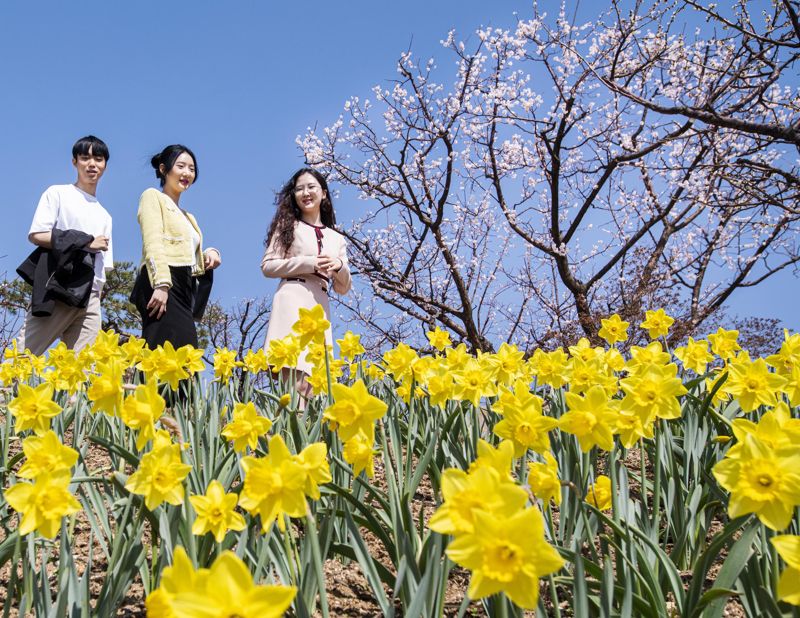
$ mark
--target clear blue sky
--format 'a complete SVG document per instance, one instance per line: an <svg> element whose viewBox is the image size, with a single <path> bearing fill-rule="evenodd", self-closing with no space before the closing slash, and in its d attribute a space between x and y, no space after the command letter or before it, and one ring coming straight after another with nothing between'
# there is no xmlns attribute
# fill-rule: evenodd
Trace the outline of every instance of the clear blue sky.
<svg viewBox="0 0 800 618"><path fill-rule="evenodd" d="M273 214L272 194L302 162L294 138L312 124L327 125L335 120L349 95L369 96L372 86L394 78L397 55L410 46L416 55L444 57L439 42L452 27L465 37L482 25L509 26L527 14L531 3L506 0L432 0L281 3L248 1L114 2L93 0L82 2L3 2L0 7L0 66L3 94L1 101L3 148L0 152L0 174L4 189L4 224L0 271L10 274L31 248L25 237L38 198L47 185L74 181L69 150L76 137L93 132L110 144L111 159L97 195L114 217L115 258L138 261L141 247L136 215L138 195L155 181L148 158L168 143L187 143L198 154L199 181L184 197L181 204L197 216L208 244L221 248L224 263L215 280L215 296L227 304L239 297L271 293L275 286L258 271L265 228ZM733 313L781 318L789 328L799 329L797 281L789 271L756 289L737 292L730 303ZM346 223L368 204L338 202L337 217ZM451 76L449 67L441 66L443 80Z"/></svg>

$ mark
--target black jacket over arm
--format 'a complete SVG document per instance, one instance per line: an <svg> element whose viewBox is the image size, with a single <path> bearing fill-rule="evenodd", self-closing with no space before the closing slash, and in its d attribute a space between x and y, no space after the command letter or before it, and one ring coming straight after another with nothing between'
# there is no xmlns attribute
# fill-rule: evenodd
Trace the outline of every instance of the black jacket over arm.
<svg viewBox="0 0 800 618"><path fill-rule="evenodd" d="M95 239L92 235L76 230L60 230L53 228L51 236L52 249L36 248L16 270L21 278L33 286L31 313L38 318L52 315L55 299L68 305L83 308L87 306L94 282L94 263L96 254L87 251L83 248Z"/></svg>

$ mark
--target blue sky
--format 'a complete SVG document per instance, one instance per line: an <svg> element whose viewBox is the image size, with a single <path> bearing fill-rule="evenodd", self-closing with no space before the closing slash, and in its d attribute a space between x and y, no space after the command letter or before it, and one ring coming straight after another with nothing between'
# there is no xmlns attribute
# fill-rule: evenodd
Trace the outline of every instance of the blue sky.
<svg viewBox="0 0 800 618"><path fill-rule="evenodd" d="M10 273L30 250L25 237L37 200L47 185L74 181L69 149L77 137L92 132L108 142L112 156L98 196L114 217L115 258L138 261L141 248L136 212L139 193L156 183L148 159L168 143L187 143L198 154L199 181L184 197L181 204L197 216L209 245L220 247L224 262L215 280L215 296L227 304L239 297L269 294L275 286L258 271L264 233L273 211L273 193L302 162L294 138L309 126L333 123L350 95L369 96L371 86L394 78L397 55L411 46L416 56L443 56L439 43L453 27L464 37L482 25L511 26L516 12L526 17L531 3L506 0L432 0L281 3L246 1L218 2L90 2L9 2L0 4L0 72L4 96L1 103L4 145L0 158L6 204L0 271ZM788 271L756 289L735 292L730 305L735 314L780 318L794 330L799 329L797 279ZM354 218L368 204L337 202L337 216L342 223Z"/></svg>

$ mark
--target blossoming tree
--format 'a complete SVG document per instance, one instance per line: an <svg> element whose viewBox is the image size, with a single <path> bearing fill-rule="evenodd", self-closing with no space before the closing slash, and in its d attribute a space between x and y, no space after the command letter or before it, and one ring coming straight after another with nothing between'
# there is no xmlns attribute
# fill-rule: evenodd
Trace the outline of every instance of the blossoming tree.
<svg viewBox="0 0 800 618"><path fill-rule="evenodd" d="M551 17L537 11L511 29L482 28L471 47L451 34L442 43L456 69L451 79L437 82L435 61L417 61L409 51L400 57L394 82L374 88L371 100L353 97L336 123L297 138L308 161L376 206L344 230L351 244L351 261L371 286L344 305L379 338L395 341L409 337L419 324L440 324L474 348L488 350L495 341L512 341L524 347L568 342L580 333L596 340L600 314L614 313L639 321L645 308L666 304L678 319L671 335L680 339L721 309L735 289L755 285L798 261L798 163L792 152L800 145L798 91L793 83L800 40L795 3L774 0L771 13L753 19L745 1L727 15L687 0L681 5L645 1L628 10L619 1L593 22L577 25L563 12Z"/></svg>

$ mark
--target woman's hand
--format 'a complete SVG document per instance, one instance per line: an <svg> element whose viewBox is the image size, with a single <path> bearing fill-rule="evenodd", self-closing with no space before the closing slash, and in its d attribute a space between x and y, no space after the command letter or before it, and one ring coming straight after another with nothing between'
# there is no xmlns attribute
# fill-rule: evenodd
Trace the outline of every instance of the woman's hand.
<svg viewBox="0 0 800 618"><path fill-rule="evenodd" d="M155 288L146 308L150 317L154 317L156 319L160 319L166 311L166 307L169 294L169 288L164 286L160 286Z"/></svg>
<svg viewBox="0 0 800 618"><path fill-rule="evenodd" d="M316 269L319 274L329 279L333 277L337 271L343 267L343 263L341 259L337 257L333 257L326 255L319 255L317 258L317 262Z"/></svg>
<svg viewBox="0 0 800 618"><path fill-rule="evenodd" d="M221 263L221 257L219 253L216 249L211 248L204 251L204 268L207 270L212 270L218 267Z"/></svg>

